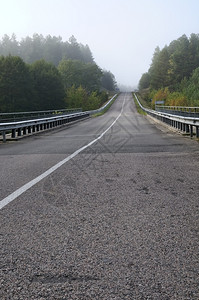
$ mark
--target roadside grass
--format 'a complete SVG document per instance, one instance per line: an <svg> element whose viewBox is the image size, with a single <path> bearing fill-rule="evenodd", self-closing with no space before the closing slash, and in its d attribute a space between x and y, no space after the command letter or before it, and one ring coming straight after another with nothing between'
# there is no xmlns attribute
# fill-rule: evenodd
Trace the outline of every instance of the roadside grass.
<svg viewBox="0 0 199 300"><path fill-rule="evenodd" d="M147 115L145 111L142 110L137 101L136 98L135 98L133 93L132 92L133 97L136 107L138 113L142 115ZM139 100L141 103L142 105L142 101L140 101L140 96L139 98L137 94L137 96L139 99Z"/></svg>
<svg viewBox="0 0 199 300"><path fill-rule="evenodd" d="M152 109L151 102L152 101L146 101L145 99L149 97L148 95L149 93L149 89L143 89L145 90L141 90L137 93L135 94L137 95L139 100L144 107L147 108Z"/></svg>

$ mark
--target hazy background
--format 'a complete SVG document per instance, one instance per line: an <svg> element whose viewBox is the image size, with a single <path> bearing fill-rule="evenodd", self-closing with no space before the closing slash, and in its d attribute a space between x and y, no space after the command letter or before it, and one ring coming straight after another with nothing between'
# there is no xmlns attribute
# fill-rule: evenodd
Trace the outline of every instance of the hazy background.
<svg viewBox="0 0 199 300"><path fill-rule="evenodd" d="M164 47L167 44L185 34L189 37L191 33L199 33L199 0L102 0L0 0L0 39L5 34L11 36L14 32L19 40L27 35L31 36L35 33L46 35L57 36L61 36L64 41L68 40L71 35L75 36L78 42L84 44L88 44L93 54L95 61L100 67L112 72L115 76L118 83L134 87L137 85L142 74L148 70L156 46Z"/></svg>

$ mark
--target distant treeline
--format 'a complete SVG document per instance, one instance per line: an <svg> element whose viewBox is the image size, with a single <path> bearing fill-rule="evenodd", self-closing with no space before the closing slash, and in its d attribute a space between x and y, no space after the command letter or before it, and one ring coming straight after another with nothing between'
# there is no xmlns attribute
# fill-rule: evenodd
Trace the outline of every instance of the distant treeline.
<svg viewBox="0 0 199 300"><path fill-rule="evenodd" d="M84 45L78 42L74 36L69 37L69 41L64 42L60 36L58 37L49 35L45 37L43 35L35 33L32 37L27 36L26 38L22 38L21 41L17 41L15 34L10 37L5 34L0 42L0 54L5 56L10 55L15 56L19 56L27 63L32 63L38 60L44 59L45 60L52 63L57 67L59 63L63 58L66 59L79 60L85 63L94 63L94 60L92 54L88 45Z"/></svg>
<svg viewBox="0 0 199 300"><path fill-rule="evenodd" d="M155 50L149 70L143 74L139 82L139 90L148 89L148 91L145 95L145 100L149 100L152 99L152 106L156 100L165 100L165 105L185 105L190 106L199 105L199 34L191 34L189 39L185 34L178 39L171 42L169 46L165 46L161 51L158 46Z"/></svg>
<svg viewBox="0 0 199 300"><path fill-rule="evenodd" d="M114 75L110 71L102 70L95 63L91 52L88 46L77 43L76 39L72 36L68 42L62 42L61 38L48 36L45 38L41 35L34 34L33 38L28 37L17 43L14 34L10 39L6 34L0 43L0 112L7 112L56 109L76 107L86 110L98 108L108 99L108 92L116 90L117 87Z"/></svg>

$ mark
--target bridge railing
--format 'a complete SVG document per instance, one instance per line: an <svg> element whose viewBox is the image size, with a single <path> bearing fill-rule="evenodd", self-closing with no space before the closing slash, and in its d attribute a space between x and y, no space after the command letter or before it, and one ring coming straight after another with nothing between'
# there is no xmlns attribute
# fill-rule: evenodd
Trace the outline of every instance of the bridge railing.
<svg viewBox="0 0 199 300"><path fill-rule="evenodd" d="M38 111L22 112L4 113L0 113L0 123L3 123L21 121L35 119L39 119L43 118L52 117L58 114L61 115L71 114L74 113L78 112L82 112L82 109L80 108L76 108L72 109L60 109L56 110Z"/></svg>
<svg viewBox="0 0 199 300"><path fill-rule="evenodd" d="M155 108L156 111L172 114L177 115L189 117L199 117L199 107L194 107L172 106L168 106L156 105Z"/></svg>
<svg viewBox="0 0 199 300"><path fill-rule="evenodd" d="M1 122L0 120L0 134L2 137L4 143L8 138L8 133L10 139L14 139L19 137L37 133L41 131L51 129L55 127L61 126L70 122L82 119L90 116L91 115L102 111L105 110L108 105L113 102L117 94L115 94L104 106L96 110L87 111L83 112L82 111L78 112L71 112L56 113L52 116L36 118L32 119L8 122Z"/></svg>
<svg viewBox="0 0 199 300"><path fill-rule="evenodd" d="M199 118L195 113L194 116L188 116L181 114L182 115L174 114L170 113L172 112L157 111L143 107L138 98L136 94L134 93L135 98L137 101L142 110L153 117L167 124L168 125L173 127L185 133L190 134L191 138L195 134L198 139L199 137Z"/></svg>

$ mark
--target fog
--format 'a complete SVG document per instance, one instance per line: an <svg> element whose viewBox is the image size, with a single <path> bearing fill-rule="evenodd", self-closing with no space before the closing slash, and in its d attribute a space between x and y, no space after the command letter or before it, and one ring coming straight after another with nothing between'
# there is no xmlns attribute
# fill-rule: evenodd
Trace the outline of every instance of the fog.
<svg viewBox="0 0 199 300"><path fill-rule="evenodd" d="M148 70L156 46L163 47L184 34L188 36L192 33L199 33L199 20L198 16L199 6L199 0L138 0L71 0L8 0L1 1L0 22L0 39L5 34L11 35L15 33L18 40L27 36L31 36L35 33L46 35L62 36L63 41L68 40L71 35L74 35L78 42L89 45L96 63L102 68L112 72L115 76L117 82L123 90L127 89L136 88L142 74Z"/></svg>

